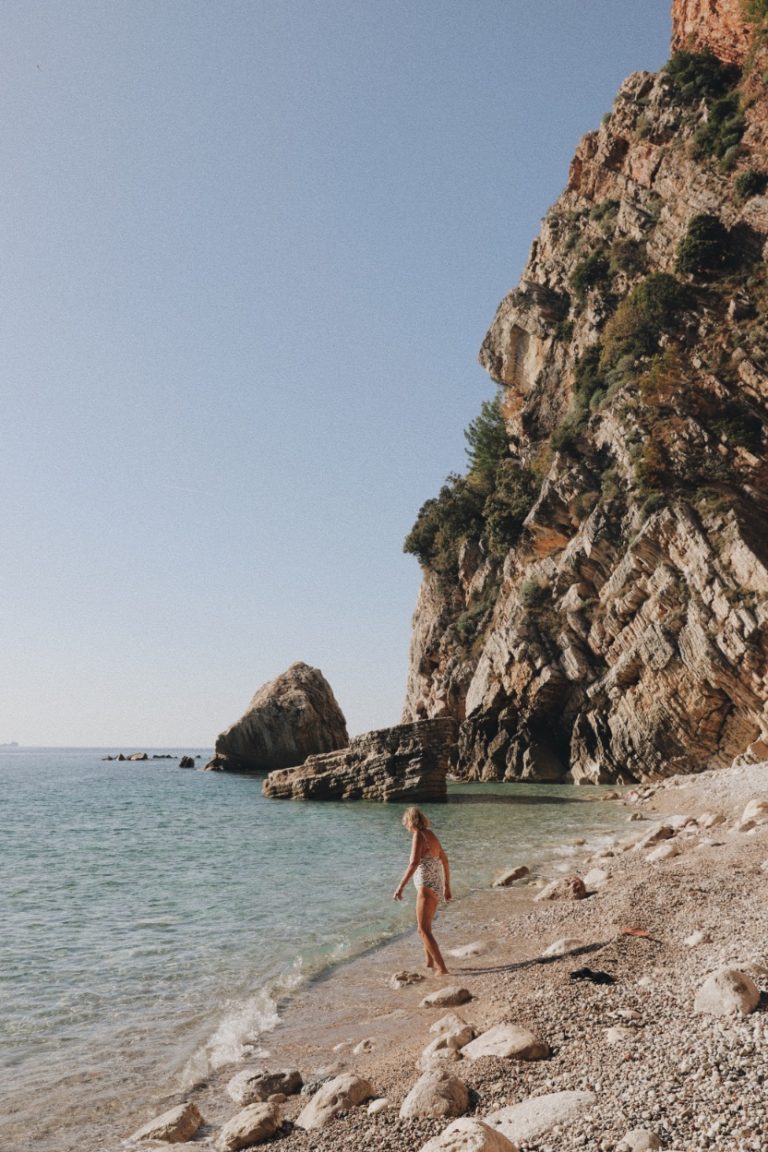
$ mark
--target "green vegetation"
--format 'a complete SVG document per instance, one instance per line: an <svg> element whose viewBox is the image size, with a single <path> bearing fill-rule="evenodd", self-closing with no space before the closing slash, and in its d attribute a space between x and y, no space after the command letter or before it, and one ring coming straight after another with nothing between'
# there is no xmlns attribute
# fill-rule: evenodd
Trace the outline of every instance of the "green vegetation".
<svg viewBox="0 0 768 1152"><path fill-rule="evenodd" d="M600 370L601 345L597 344L589 347L576 363L573 400L567 414L553 432L550 441L553 448L558 451L574 451L577 440L587 423L592 402L596 397L604 395L605 382Z"/></svg>
<svg viewBox="0 0 768 1152"><path fill-rule="evenodd" d="M711 156L720 159L721 165L726 171L731 169L738 158L740 150L739 146L746 127L746 123L738 92L733 92L714 102L709 108L707 121L698 130L694 138L693 154L695 158L700 159Z"/></svg>
<svg viewBox="0 0 768 1152"><path fill-rule="evenodd" d="M609 255L609 271L612 276L622 273L628 276L640 275L646 268L646 251L645 246L642 242L629 238L623 238L615 242L611 247Z"/></svg>
<svg viewBox="0 0 768 1152"><path fill-rule="evenodd" d="M754 169L749 169L738 174L734 181L734 189L737 199L742 202L755 196L763 194L768 186L768 173Z"/></svg>
<svg viewBox="0 0 768 1152"><path fill-rule="evenodd" d="M545 607L550 600L550 592L547 586L536 581L530 579L522 582L519 591L519 598L524 607L534 611Z"/></svg>
<svg viewBox="0 0 768 1152"><path fill-rule="evenodd" d="M700 53L683 50L674 53L664 69L674 82L683 97L690 101L703 99L708 102L716 100L730 92L740 80L740 70L734 65L726 64L708 49Z"/></svg>
<svg viewBox="0 0 768 1152"><path fill-rule="evenodd" d="M768 24L768 0L743 0L743 6L745 11L749 18L759 25L764 25Z"/></svg>
<svg viewBox="0 0 768 1152"><path fill-rule="evenodd" d="M685 235L681 240L677 248L676 263L677 270L684 274L706 278L714 278L724 274L732 264L732 249L729 232L717 215L707 214L698 214L690 220Z"/></svg>
<svg viewBox="0 0 768 1152"><path fill-rule="evenodd" d="M741 73L736 66L723 63L709 50L699 53L684 51L676 52L665 67L684 99L690 103L706 102L707 118L694 137L694 156L698 158L713 157L719 159L723 168L730 170L738 159L740 144L746 125L737 88Z"/></svg>
<svg viewBox="0 0 768 1152"><path fill-rule="evenodd" d="M502 557L519 537L523 522L538 493L540 482L533 473L511 457L501 407L501 398L498 394L493 400L484 402L480 413L465 431L469 469L466 476L450 475L437 496L425 502L403 546L405 552L415 555L423 566L451 581L456 578L462 545L469 540L479 543L486 554ZM471 617L463 622L468 629L477 616L473 607Z"/></svg>
<svg viewBox="0 0 768 1152"><path fill-rule="evenodd" d="M609 276L609 264L605 254L599 251L595 251L580 261L575 267L570 280L571 287L578 301L584 301L588 291L602 283L606 282Z"/></svg>
<svg viewBox="0 0 768 1152"><path fill-rule="evenodd" d="M622 358L630 356L633 360L656 353L662 334L673 332L679 325L680 313L688 303L688 294L684 286L671 274L658 272L651 275L638 283L621 303L605 327L603 337L603 349L599 366L602 374L614 368Z"/></svg>
<svg viewBox="0 0 768 1152"><path fill-rule="evenodd" d="M507 436L501 406L501 394L497 393L494 399L482 402L480 414L469 425L463 434L467 444L466 452L468 459L470 472L484 479L492 478L498 465L507 452Z"/></svg>

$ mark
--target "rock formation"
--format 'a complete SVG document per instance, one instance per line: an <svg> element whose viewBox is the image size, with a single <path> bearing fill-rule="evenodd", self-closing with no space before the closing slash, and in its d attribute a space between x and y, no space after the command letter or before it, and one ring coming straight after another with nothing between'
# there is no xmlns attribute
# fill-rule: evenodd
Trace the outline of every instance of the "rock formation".
<svg viewBox="0 0 768 1152"><path fill-rule="evenodd" d="M741 65L746 59L750 45L753 23L749 18L747 4L742 0L674 0L672 8L673 33L672 46L673 50L687 49L695 51L710 50L722 60Z"/></svg>
<svg viewBox="0 0 768 1152"><path fill-rule="evenodd" d="M302 763L309 756L345 747L348 741L345 719L329 685L320 671L297 661L282 675L258 689L243 717L217 737L214 756L206 767L211 770L260 771L266 772Z"/></svg>
<svg viewBox="0 0 768 1152"><path fill-rule="evenodd" d="M326 800L359 799L392 802L436 802L446 799L446 778L456 738L456 724L450 717L423 721L371 732L357 738L340 751L310 756L302 766L270 773L263 784L264 795L271 798L316 799Z"/></svg>
<svg viewBox="0 0 768 1152"><path fill-rule="evenodd" d="M766 14L747 21L739 0L676 0L675 46L705 47L720 55L677 53L659 74L636 73L622 85L609 116L579 143L566 190L546 216L518 287L503 300L481 348L480 361L500 388L495 413L502 425L502 451L489 455L490 407L475 427L468 475L450 479L437 497L425 504L405 547L421 561L425 576L415 612L404 720L451 715L460 723L458 772L468 778L601 781L640 779L725 765L768 733L768 467L766 448L768 416L768 112Z"/></svg>

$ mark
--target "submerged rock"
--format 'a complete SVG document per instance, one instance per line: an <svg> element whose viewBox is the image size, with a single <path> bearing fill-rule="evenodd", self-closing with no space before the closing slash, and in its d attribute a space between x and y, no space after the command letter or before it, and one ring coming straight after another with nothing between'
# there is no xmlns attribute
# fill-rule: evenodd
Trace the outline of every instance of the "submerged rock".
<svg viewBox="0 0 768 1152"><path fill-rule="evenodd" d="M192 1138L205 1121L194 1103L184 1103L160 1115L129 1136L130 1142L138 1142L152 1140L170 1143L184 1143Z"/></svg>
<svg viewBox="0 0 768 1152"><path fill-rule="evenodd" d="M208 770L225 770L266 772L301 764L309 756L344 747L348 741L345 719L328 683L320 671L298 661L274 680L264 685L257 691L244 715L217 738L214 756L207 766Z"/></svg>

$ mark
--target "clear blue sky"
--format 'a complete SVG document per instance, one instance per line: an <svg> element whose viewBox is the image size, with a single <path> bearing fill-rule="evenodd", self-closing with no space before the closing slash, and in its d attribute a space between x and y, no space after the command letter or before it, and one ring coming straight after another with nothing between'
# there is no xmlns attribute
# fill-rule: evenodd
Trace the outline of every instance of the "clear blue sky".
<svg viewBox="0 0 768 1152"><path fill-rule="evenodd" d="M223 0L8 0L4 8L4 163L1 352L3 358L0 475L2 542L0 739L32 744L205 745L242 712L256 688L298 659L322 668L355 732L398 722L404 693L410 625L421 573L401 545L423 500L435 494L447 473L465 468L463 430L494 390L475 360L498 301L517 281L541 217L560 192L579 136L597 125L627 73L660 67L669 53L669 0Z"/></svg>

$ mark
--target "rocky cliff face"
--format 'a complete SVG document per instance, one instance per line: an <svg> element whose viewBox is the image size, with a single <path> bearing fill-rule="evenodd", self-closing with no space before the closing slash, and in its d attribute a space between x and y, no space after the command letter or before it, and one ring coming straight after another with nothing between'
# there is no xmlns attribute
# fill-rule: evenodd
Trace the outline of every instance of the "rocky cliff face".
<svg viewBox="0 0 768 1152"><path fill-rule="evenodd" d="M708 48L721 59L730 63L742 64L746 59L750 46L754 22L749 19L747 3L742 0L674 0L672 8L673 35L672 50L687 49L698 51Z"/></svg>
<svg viewBox="0 0 768 1152"><path fill-rule="evenodd" d="M663 72L629 76L602 126L580 141L564 194L547 214L518 287L501 303L481 349L480 361L499 385L506 444L493 466L452 483L424 507L407 546L423 561L424 579L415 615L404 721L450 715L460 722L460 770L470 778L627 780L725 765L768 731L768 280L765 262L768 251L768 60L764 24L747 22L738 0L676 0L675 45L707 46L722 57L677 52ZM497 533L507 506L506 536Z"/></svg>

